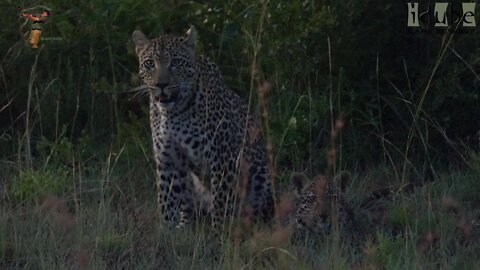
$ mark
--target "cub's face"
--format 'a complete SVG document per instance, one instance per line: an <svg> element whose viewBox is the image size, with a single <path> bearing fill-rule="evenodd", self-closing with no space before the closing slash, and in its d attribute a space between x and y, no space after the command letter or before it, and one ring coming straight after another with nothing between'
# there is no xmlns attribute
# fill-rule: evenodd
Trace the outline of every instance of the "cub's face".
<svg viewBox="0 0 480 270"><path fill-rule="evenodd" d="M325 232L331 225L331 202L332 196L335 196L335 183L338 183L340 187L344 187L351 179L351 172L344 170L335 176L332 180L328 180L323 176L319 176L312 180L309 180L304 174L296 173L292 174L291 179L293 183L295 193L297 198L295 207L296 211L296 218L297 226L302 229L308 228L307 229L316 233ZM340 212L346 212L342 209L339 209ZM340 205L340 207L344 207L344 205Z"/></svg>
<svg viewBox="0 0 480 270"><path fill-rule="evenodd" d="M139 73L144 82L147 84L152 102L163 108L176 108L191 97L194 89L195 59L194 48L196 32L192 25L184 37L178 36L161 36L157 39L149 40L142 32L137 30L133 32L132 37L135 44L135 48L139 61Z"/></svg>

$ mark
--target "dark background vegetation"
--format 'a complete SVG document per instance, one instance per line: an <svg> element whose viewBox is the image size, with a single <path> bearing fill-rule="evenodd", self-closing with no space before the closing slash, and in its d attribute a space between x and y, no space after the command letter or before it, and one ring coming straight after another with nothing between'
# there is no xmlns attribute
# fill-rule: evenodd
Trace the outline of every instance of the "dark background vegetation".
<svg viewBox="0 0 480 270"><path fill-rule="evenodd" d="M0 31L0 189L2 203L11 207L39 203L37 199L47 194L55 194L74 204L78 212L82 201L114 201L116 207L138 199L154 207L154 174L150 141L147 100L127 91L141 84L137 74L137 62L130 36L138 28L152 38L165 33L184 33L191 24L198 29L197 52L209 56L218 64L228 85L246 99L252 98L255 105L256 93L252 83L252 67L254 63L262 80L270 81L273 87L268 96L269 136L273 142L274 160L279 185L288 185L288 176L295 171L312 176L325 170L325 157L333 121L342 115L346 124L338 139L337 166L360 175L383 175L357 179L357 191L366 191L378 185L400 191L409 184L420 185L430 181L439 183L436 198L452 194L469 208L478 208L480 199L470 193L479 194L480 146L480 30L474 29L469 33L451 35L442 33L413 33L407 29L407 11L405 2L376 0L356 1L230 1L164 1L143 0L99 1L19 1L5 0L0 3L2 23ZM42 32L41 49L33 50L26 44L30 24L18 16L22 9L39 5L50 7L52 13ZM442 173L465 174L469 177L459 189L448 192L450 178ZM383 248L380 243L391 235L394 226L374 238L379 247L393 251L398 243ZM399 208L391 215L413 218L404 203L391 199ZM379 255L378 265L388 265L389 261ZM359 203L368 196L359 198L350 195ZM412 225L402 221L398 227ZM421 238L429 229L418 232Z"/></svg>

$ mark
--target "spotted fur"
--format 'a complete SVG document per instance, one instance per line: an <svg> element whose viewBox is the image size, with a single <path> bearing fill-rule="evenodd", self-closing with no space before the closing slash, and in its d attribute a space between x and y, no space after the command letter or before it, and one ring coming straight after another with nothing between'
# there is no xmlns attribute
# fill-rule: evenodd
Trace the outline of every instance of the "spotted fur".
<svg viewBox="0 0 480 270"><path fill-rule="evenodd" d="M348 171L342 171L337 176L332 179L327 179L322 175L310 181L302 174L293 174L291 178L295 188L296 197L294 223L294 231L297 238L302 237L308 232L317 235L324 235L331 231L332 221L332 217L336 215L340 226L349 229L354 222L354 218L353 213L349 205L346 201L343 195L336 187L336 182L346 183L350 180L351 176Z"/></svg>
<svg viewBox="0 0 480 270"><path fill-rule="evenodd" d="M265 147L259 127L249 113L246 103L226 86L217 65L205 56L196 56L195 51L196 28L191 27L184 36L164 35L150 41L141 31L135 31L132 36L139 61L139 74L149 89L150 105L150 120L154 154L157 166L158 203L161 215L166 224L181 227L191 222L195 201L209 201L213 222L214 232L219 233L224 225L225 218L233 212L239 186L246 188L246 205L252 209L254 216L269 219L273 214L273 198L266 163ZM202 198L203 189L207 189L210 198ZM247 179L245 186L239 181L242 177Z"/></svg>

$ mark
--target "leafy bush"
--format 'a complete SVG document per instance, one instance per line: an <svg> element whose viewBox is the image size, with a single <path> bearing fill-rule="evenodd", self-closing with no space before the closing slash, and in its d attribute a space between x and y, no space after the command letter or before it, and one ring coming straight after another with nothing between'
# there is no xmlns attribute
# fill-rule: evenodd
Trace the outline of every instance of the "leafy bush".
<svg viewBox="0 0 480 270"><path fill-rule="evenodd" d="M20 172L19 176L13 180L9 189L8 195L12 197L13 200L17 202L34 201L46 195L61 195L66 193L72 189L72 181L67 170L59 169L55 171L45 170L47 171L28 170Z"/></svg>
<svg viewBox="0 0 480 270"><path fill-rule="evenodd" d="M329 130L331 117L344 113L349 121L344 133L342 156L351 164L366 159L369 163L386 162L377 152L380 148L394 159L422 160L433 155L440 160L455 160L466 152L454 142L461 140L472 146L466 138L477 132L480 97L477 93L480 84L474 71L478 63L479 41L468 34L455 36L445 47L440 34L413 34L406 30L406 7L404 3L388 3L378 0L356 2L348 1L328 3L308 0L289 4L276 0L266 2L224 1L205 3L201 1L180 1L153 4L149 1L108 1L78 2L74 7L67 1L51 2L52 15L45 27L44 37L61 37L60 41L44 41L45 48L39 53L33 84L32 103L41 114L41 118L31 114L33 135L54 140L55 125L66 126L71 140L85 132L95 141L109 143L118 132L119 123L128 121L130 111L146 119L140 108L146 100L128 100L127 95L119 93L138 84L136 61L130 39L133 30L139 28L152 37L165 33L183 33L190 23L196 25L200 34L198 45L199 51L213 58L220 66L228 84L246 98L250 95L251 66L254 61L261 75L275 84L269 99L271 130L279 165L298 168L321 165L323 161L316 152L327 142L323 132ZM7 120L9 114L15 116L26 110L29 78L36 55L13 30L17 31L23 21L15 16L11 0L0 5L9 13L5 26L0 31L0 46L10 49L3 55L2 68L10 96L17 95L8 109L0 113ZM290 119L297 119L297 128L292 128ZM4 121L1 127L9 129L9 121ZM27 25L19 31L28 34ZM436 61L441 64L435 69Z"/></svg>

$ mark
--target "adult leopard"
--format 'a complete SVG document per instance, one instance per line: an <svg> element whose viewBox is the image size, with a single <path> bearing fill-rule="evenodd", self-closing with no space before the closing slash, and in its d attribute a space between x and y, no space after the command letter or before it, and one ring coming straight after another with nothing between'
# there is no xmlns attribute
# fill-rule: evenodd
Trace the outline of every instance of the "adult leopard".
<svg viewBox="0 0 480 270"><path fill-rule="evenodd" d="M213 231L217 234L222 232L226 218L233 212L236 196L240 189L244 189L246 206L253 210L253 216L269 219L273 216L274 206L270 181L266 163L265 147L259 126L249 112L247 104L226 86L217 65L208 58L195 53L196 29L192 26L184 36L163 35L155 39L149 39L139 30L134 31L132 37L139 62L139 73L149 91L150 105L150 121L156 165L159 210L165 223L180 228L191 222L194 208L194 201L203 201L202 194L195 191L195 179L200 179L212 196L210 210L213 221Z"/></svg>

